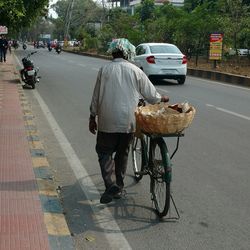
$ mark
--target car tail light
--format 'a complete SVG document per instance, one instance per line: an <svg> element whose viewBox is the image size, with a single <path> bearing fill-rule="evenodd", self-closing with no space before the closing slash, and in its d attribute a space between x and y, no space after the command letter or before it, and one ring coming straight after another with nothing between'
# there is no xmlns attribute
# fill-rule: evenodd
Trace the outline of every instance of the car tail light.
<svg viewBox="0 0 250 250"><path fill-rule="evenodd" d="M148 56L146 59L148 63L153 64L155 64L155 57L153 56Z"/></svg>
<svg viewBox="0 0 250 250"><path fill-rule="evenodd" d="M182 61L182 64L186 64L187 62L187 58L184 54Z"/></svg>

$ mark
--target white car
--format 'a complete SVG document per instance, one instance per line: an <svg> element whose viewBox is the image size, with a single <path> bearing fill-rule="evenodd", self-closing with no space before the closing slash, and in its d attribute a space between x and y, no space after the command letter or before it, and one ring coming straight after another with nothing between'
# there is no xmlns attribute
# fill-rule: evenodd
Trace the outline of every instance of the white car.
<svg viewBox="0 0 250 250"><path fill-rule="evenodd" d="M151 80L156 79L173 79L177 80L178 84L184 84L186 78L187 72L187 59L185 55L180 51L178 47L172 44L166 43L142 43L136 47L136 55L134 59L136 65L144 71L145 73Z"/></svg>
<svg viewBox="0 0 250 250"><path fill-rule="evenodd" d="M249 50L247 49L238 49L237 51L239 56L247 56L249 54Z"/></svg>

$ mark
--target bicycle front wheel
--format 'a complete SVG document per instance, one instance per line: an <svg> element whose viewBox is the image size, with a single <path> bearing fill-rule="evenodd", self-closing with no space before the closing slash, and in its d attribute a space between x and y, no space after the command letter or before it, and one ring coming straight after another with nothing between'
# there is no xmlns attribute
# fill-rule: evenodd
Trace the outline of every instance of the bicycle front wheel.
<svg viewBox="0 0 250 250"><path fill-rule="evenodd" d="M157 215L161 218L167 214L169 209L170 203L170 187L171 171L170 160L166 144L163 138L157 138L155 139L151 139L150 144L150 161L152 174L151 175L151 189L152 197L156 210Z"/></svg>
<svg viewBox="0 0 250 250"><path fill-rule="evenodd" d="M138 182L142 179L143 175L144 166L145 166L144 154L145 142L144 137L138 138L140 137L134 137L132 144L131 150L132 152L132 163L133 167L134 175L135 180Z"/></svg>

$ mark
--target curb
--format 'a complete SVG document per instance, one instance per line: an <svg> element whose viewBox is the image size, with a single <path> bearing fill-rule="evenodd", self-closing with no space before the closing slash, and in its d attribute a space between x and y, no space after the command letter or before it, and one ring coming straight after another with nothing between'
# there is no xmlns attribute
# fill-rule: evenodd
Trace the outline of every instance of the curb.
<svg viewBox="0 0 250 250"><path fill-rule="evenodd" d="M76 54L86 56L98 58L109 60L112 60L112 57L110 56L101 55L93 53L82 52L74 51L67 50L63 49L64 52Z"/></svg>
<svg viewBox="0 0 250 250"><path fill-rule="evenodd" d="M196 77L204 78L208 79L222 82L227 83L243 86L248 87L250 87L250 77L243 76L226 73L219 72L213 71L208 71L199 69L189 68L188 67L188 72L187 70L188 75Z"/></svg>
<svg viewBox="0 0 250 250"><path fill-rule="evenodd" d="M188 68L187 71L187 75L212 80L218 81L229 84L239 85L241 86L250 87L250 77L237 75L226 73L219 72L215 71L209 71L200 69ZM66 50L62 50L65 52L77 54L87 56L99 58L108 60L112 60L112 57L108 56L101 55L83 52L72 51Z"/></svg>
<svg viewBox="0 0 250 250"><path fill-rule="evenodd" d="M49 243L51 250L71 250L75 249L71 235L65 218L63 209L54 184L53 177L49 169L49 165L42 142L40 140L38 131L36 125L34 121L34 116L32 113L31 107L27 100L22 85L18 76L18 82L17 86L22 110L25 127L26 134L29 145L30 153L32 160L32 164L37 184L37 187L42 208L44 215L44 222L47 230ZM19 74L18 73L15 67L14 67L15 74Z"/></svg>

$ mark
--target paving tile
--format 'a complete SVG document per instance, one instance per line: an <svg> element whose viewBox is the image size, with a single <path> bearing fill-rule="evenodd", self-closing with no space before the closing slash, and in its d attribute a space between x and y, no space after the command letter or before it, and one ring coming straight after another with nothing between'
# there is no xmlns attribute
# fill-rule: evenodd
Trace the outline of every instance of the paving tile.
<svg viewBox="0 0 250 250"><path fill-rule="evenodd" d="M0 64L0 152L0 250L46 250L52 249L49 241L47 228L45 223L43 210L38 190L38 187L33 169L32 156L30 150L30 146L27 138L24 115L22 108L21 101L26 105L24 98L20 100L20 88L17 83L13 65L11 56L7 58L8 63L4 64ZM41 150L34 148L33 154L39 156L45 153ZM34 126L30 119L30 115L28 112L26 121L28 126Z"/></svg>

